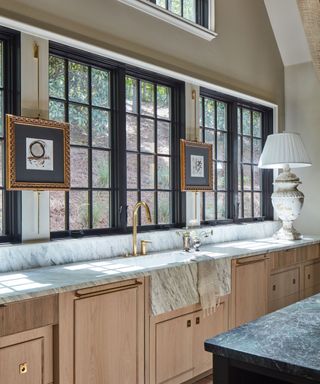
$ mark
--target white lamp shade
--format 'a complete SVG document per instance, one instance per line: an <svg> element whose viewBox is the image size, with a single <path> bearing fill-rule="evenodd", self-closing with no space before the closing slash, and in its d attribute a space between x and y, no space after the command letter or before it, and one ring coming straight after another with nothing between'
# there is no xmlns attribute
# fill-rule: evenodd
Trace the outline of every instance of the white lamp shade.
<svg viewBox="0 0 320 384"><path fill-rule="evenodd" d="M288 164L290 168L295 168L311 166L311 161L306 151L299 133L291 133L286 133L272 134L268 136L261 155L258 166L261 168L273 169L274 168L284 168L284 165Z"/></svg>

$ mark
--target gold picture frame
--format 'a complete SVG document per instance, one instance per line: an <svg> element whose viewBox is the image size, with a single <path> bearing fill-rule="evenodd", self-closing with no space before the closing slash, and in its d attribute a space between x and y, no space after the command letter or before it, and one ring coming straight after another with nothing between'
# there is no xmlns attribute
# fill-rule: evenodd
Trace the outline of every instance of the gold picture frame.
<svg viewBox="0 0 320 384"><path fill-rule="evenodd" d="M17 116L6 114L6 190L31 190L35 191L54 190L70 190L70 132L68 123L49 120Z"/></svg>
<svg viewBox="0 0 320 384"><path fill-rule="evenodd" d="M212 144L203 143L181 139L180 142L180 161L181 183L181 191L192 191L196 192L207 191L213 191L212 158Z"/></svg>

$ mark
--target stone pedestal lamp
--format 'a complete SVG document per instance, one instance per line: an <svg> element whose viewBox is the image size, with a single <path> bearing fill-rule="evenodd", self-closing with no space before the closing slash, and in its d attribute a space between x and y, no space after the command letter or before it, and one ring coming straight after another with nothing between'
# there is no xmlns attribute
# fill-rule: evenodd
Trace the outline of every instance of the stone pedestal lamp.
<svg viewBox="0 0 320 384"><path fill-rule="evenodd" d="M271 197L273 206L280 219L282 220L282 226L279 231L275 233L274 237L278 239L293 240L301 239L302 235L293 227L293 223L300 214L304 200L304 194L296 188L302 183L297 176L291 172L291 168L297 168L311 166L311 162L299 134L298 133L283 133L273 134L268 136L259 161L259 167L269 169L283 169L282 173L277 177L274 183L275 189Z"/></svg>

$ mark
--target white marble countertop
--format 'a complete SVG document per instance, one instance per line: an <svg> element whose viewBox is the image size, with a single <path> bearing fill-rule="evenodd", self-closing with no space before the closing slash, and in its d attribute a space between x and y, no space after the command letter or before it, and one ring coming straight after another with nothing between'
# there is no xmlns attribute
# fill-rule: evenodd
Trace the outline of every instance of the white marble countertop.
<svg viewBox="0 0 320 384"><path fill-rule="evenodd" d="M37 268L8 273L0 273L0 304L3 304L26 299L74 290L87 287L143 276L148 276L154 270L164 269L202 261L211 258L237 258L262 254L268 252L293 248L320 242L320 236L305 236L303 240L295 241L279 241L271 238L211 244L202 246L200 252L184 252L180 250L173 250L165 252L159 252L145 256L122 258L117 258L84 262Z"/></svg>

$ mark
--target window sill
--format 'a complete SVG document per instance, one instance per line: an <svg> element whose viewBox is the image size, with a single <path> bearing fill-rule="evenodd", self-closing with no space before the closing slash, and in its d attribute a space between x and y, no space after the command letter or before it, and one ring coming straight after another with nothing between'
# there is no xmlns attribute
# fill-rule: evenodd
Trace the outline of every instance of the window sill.
<svg viewBox="0 0 320 384"><path fill-rule="evenodd" d="M164 9L163 9L147 0L117 0L134 8L157 18L177 27L205 40L210 41L214 39L218 35L214 31L210 30L172 13Z"/></svg>

